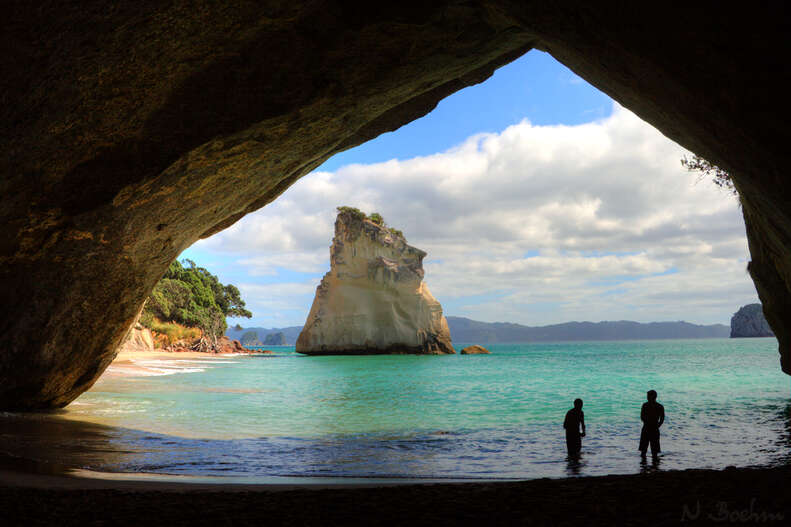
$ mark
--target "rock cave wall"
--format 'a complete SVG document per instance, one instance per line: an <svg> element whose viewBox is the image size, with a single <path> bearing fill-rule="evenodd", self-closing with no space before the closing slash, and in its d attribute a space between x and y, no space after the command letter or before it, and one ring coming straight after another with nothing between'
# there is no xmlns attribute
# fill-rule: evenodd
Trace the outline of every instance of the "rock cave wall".
<svg viewBox="0 0 791 527"><path fill-rule="evenodd" d="M4 235L0 239L0 332L6 339L0 355L0 410L62 407L90 387L110 362L150 290L179 253L199 238L209 236L268 203L328 157L427 114L444 96L488 78L494 70L534 48L546 51L683 146L731 171L741 195L752 257L750 269L770 324L779 339L783 370L791 374L791 187L784 173L789 159L786 99L788 91L788 20L779 4L707 8L562 1L517 2L508 0L375 3L364 5L342 1L250 2L90 0L76 4L12 1L6 4L0 26L0 217Z"/></svg>

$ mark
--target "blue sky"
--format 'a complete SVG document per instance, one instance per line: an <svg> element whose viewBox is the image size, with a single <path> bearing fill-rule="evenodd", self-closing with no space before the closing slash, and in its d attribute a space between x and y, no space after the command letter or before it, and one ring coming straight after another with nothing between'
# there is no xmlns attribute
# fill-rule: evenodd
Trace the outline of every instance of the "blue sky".
<svg viewBox="0 0 791 527"><path fill-rule="evenodd" d="M534 51L495 72L491 79L446 98L427 116L334 157L286 191L277 201L211 238L197 243L182 254L214 272L224 282L238 284L255 317L239 321L244 326L280 327L303 324L320 277L327 271L335 206L348 205L383 213L390 224L402 229L410 243L430 253L425 262L427 283L447 313L487 321L506 321L537 325L576 320L687 320L701 323L726 322L739 305L757 299L744 270L747 254L743 223L735 200L683 171L677 160L686 152L543 52Z"/></svg>
<svg viewBox="0 0 791 527"><path fill-rule="evenodd" d="M394 159L404 159L441 152L464 141L471 135L484 132L498 132L526 118L535 125L565 124L574 125L606 117L612 112L612 99L593 87L546 53L533 51L496 71L486 82L466 88L442 100L431 113L406 125L394 132L384 134L367 143L334 156L316 170L321 171L333 171L344 165L355 163L375 163Z"/></svg>

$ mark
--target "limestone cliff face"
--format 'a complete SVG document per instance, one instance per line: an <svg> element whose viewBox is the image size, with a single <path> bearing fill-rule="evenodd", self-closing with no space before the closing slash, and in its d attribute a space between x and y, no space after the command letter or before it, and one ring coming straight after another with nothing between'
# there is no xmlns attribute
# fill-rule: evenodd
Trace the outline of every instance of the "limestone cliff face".
<svg viewBox="0 0 791 527"><path fill-rule="evenodd" d="M118 352L127 351L153 351L155 348L153 336L150 330L142 325L138 322L133 325L122 345L118 348Z"/></svg>
<svg viewBox="0 0 791 527"><path fill-rule="evenodd" d="M730 338L757 337L768 337L775 336L764 315L761 304L757 303L743 306L732 316Z"/></svg>
<svg viewBox="0 0 791 527"><path fill-rule="evenodd" d="M407 244L403 236L350 212L341 212L336 219L335 234L331 250L331 270L325 275L317 289L313 304L305 325L296 342L296 352L313 355L332 354L382 354L386 353L439 354L454 353L448 326L440 305L423 281L422 261L427 253Z"/></svg>

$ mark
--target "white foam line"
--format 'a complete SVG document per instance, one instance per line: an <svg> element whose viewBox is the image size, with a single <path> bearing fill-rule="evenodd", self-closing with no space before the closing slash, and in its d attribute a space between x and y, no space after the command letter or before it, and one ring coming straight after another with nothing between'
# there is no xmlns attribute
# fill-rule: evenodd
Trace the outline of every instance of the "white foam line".
<svg viewBox="0 0 791 527"><path fill-rule="evenodd" d="M170 366L188 363L206 364L221 363L236 363L239 361L227 361L199 359L131 359L132 362L136 364L147 365L159 365Z"/></svg>
<svg viewBox="0 0 791 527"><path fill-rule="evenodd" d="M127 376L160 376L184 373L193 373L204 372L206 368L189 368L167 367L162 366L158 367L143 366L140 368L128 368L120 366L111 366L106 369L111 373Z"/></svg>
<svg viewBox="0 0 791 527"><path fill-rule="evenodd" d="M213 359L175 359L175 361L185 363L215 364L237 363L240 361L236 361Z"/></svg>

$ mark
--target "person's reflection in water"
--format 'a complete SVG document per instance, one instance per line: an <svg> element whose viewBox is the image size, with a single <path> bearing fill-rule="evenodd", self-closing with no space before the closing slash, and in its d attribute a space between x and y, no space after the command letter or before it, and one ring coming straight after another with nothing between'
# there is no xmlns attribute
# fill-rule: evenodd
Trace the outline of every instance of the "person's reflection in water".
<svg viewBox="0 0 791 527"><path fill-rule="evenodd" d="M649 465L645 456L643 455L640 462L640 473L650 473L659 471L660 469L661 458L652 454L651 464Z"/></svg>
<svg viewBox="0 0 791 527"><path fill-rule="evenodd" d="M581 438L585 436L585 429L584 414L582 410L583 402L580 398L574 400L574 407L567 412L565 418L563 425L566 433L566 440L568 455L569 459L575 459L580 456L581 446Z"/></svg>
<svg viewBox="0 0 791 527"><path fill-rule="evenodd" d="M580 475L581 471L585 464L579 457L573 457L569 456L567 459L567 476L576 476Z"/></svg>
<svg viewBox="0 0 791 527"><path fill-rule="evenodd" d="M654 389L647 392L647 402L642 405L641 414L641 419L643 423L643 427L641 433L639 448L642 457L645 457L650 443L652 457L656 458L661 450L659 429L663 424L665 417L664 407L656 401L657 397L657 393Z"/></svg>

